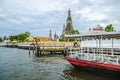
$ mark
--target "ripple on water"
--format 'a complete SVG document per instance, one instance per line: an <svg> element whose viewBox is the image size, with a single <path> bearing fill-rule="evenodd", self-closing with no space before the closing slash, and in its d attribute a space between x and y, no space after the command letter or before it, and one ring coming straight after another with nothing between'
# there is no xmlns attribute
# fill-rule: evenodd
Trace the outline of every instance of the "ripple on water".
<svg viewBox="0 0 120 80"><path fill-rule="evenodd" d="M73 66L71 66L65 59L64 60L62 55L47 55L39 57L33 56L33 54L28 55L28 50L17 49L13 48L1 48L0 46L0 80L111 80L113 79L106 78L92 74L87 72L76 70L75 70Z"/></svg>

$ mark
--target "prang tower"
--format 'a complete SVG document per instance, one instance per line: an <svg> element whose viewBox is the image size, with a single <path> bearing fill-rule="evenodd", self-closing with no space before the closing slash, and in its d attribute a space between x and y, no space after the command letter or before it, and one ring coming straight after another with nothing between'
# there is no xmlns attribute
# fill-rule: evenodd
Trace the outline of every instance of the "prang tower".
<svg viewBox="0 0 120 80"><path fill-rule="evenodd" d="M66 23L66 25L67 26L63 25L63 29L62 33L61 38L64 38L64 35L67 34L71 34L71 31L74 30L72 23L71 10L69 8L68 13L68 15Z"/></svg>
<svg viewBox="0 0 120 80"><path fill-rule="evenodd" d="M73 27L72 22L71 12L69 8L68 13L68 15L66 23L65 34L70 34L73 29L74 31Z"/></svg>

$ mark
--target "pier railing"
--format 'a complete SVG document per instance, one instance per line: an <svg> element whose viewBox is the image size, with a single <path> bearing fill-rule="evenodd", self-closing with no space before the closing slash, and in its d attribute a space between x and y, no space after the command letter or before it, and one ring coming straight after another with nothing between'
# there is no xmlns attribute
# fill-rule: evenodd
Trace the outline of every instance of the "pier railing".
<svg viewBox="0 0 120 80"><path fill-rule="evenodd" d="M50 50L50 51L54 50L52 51L57 50L65 50L66 47L71 46L74 44L71 42L59 42L49 41L47 42L40 42L36 45L37 47L37 49L46 51Z"/></svg>

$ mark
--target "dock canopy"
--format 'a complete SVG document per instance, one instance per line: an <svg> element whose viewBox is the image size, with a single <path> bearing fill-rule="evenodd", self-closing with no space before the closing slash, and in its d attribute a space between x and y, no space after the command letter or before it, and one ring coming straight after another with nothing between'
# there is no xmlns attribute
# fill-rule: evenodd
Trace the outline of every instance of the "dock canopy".
<svg viewBox="0 0 120 80"><path fill-rule="evenodd" d="M103 39L107 39L114 38L120 39L120 31L118 32L119 31L115 32L101 32L91 33L81 34L69 35L65 35L65 38L76 38L89 39L97 39L95 38L100 39L102 36Z"/></svg>

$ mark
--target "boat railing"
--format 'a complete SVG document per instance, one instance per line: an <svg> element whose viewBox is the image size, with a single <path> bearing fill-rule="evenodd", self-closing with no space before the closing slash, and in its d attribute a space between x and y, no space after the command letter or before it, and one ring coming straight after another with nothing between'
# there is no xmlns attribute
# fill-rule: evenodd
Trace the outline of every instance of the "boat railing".
<svg viewBox="0 0 120 80"><path fill-rule="evenodd" d="M105 54L95 53L85 53L83 52L82 54L80 50L70 50L69 52L69 56L72 57L76 58L80 60L85 60L99 62L113 64L120 65L120 56L116 55Z"/></svg>
<svg viewBox="0 0 120 80"><path fill-rule="evenodd" d="M82 50L81 48L79 49L83 51L83 52L96 53L111 54L113 53L115 55L120 55L120 48L112 48L114 49L110 48L101 48L89 47L82 47ZM112 52L112 50L113 50L113 51Z"/></svg>

